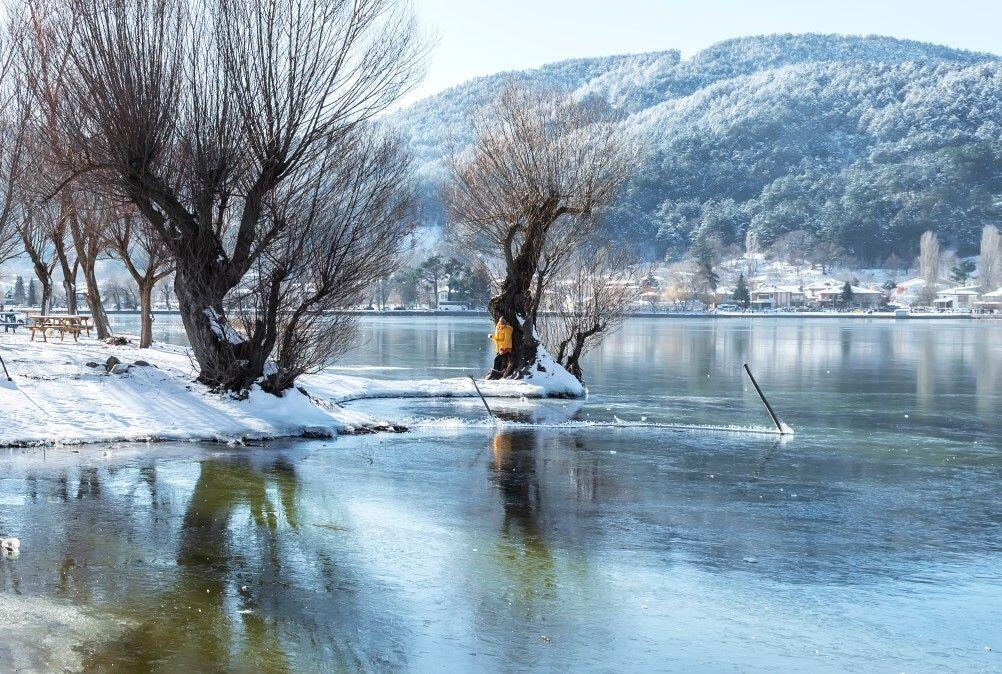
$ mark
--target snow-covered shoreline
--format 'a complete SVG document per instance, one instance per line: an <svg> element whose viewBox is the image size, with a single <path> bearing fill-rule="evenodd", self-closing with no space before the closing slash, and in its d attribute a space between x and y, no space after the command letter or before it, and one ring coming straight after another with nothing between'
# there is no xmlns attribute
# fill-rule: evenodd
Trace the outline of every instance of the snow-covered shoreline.
<svg viewBox="0 0 1002 674"><path fill-rule="evenodd" d="M478 394L469 378L393 381L343 375L330 371L301 378L303 391L292 389L279 398L255 388L246 399L212 393L194 381L197 372L187 349L158 343L149 349L138 349L132 344L115 347L85 336L78 341L30 341L26 335L1 334L0 352L14 381L8 383L0 375L0 446L171 441L215 441L231 443L287 437L331 437L344 434L399 430L398 421L381 419L343 407L340 403L367 398L448 397L472 397ZM525 381L478 381L482 394L492 397L533 398L551 396L579 397L585 392L581 385L558 366ZM113 356L130 368L121 374L108 373L104 363Z"/></svg>

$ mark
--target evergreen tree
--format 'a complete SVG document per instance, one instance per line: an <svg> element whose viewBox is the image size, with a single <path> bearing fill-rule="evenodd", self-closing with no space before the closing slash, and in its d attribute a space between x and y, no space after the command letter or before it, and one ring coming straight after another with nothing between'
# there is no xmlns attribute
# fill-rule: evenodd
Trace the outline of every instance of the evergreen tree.
<svg viewBox="0 0 1002 674"><path fill-rule="evenodd" d="M739 276L735 289L732 295L732 299L738 302L742 307L747 309L750 304L750 293L743 272Z"/></svg>
<svg viewBox="0 0 1002 674"><path fill-rule="evenodd" d="M840 298L842 305L847 307L851 305L854 299L854 295L850 281L846 281L843 286L840 294Z"/></svg>
<svg viewBox="0 0 1002 674"><path fill-rule="evenodd" d="M709 290L716 291L719 281L719 277L714 270L714 266L716 261L716 253L713 246L707 237L700 237L695 241L690 249L689 253L695 262L699 271L699 275Z"/></svg>
<svg viewBox="0 0 1002 674"><path fill-rule="evenodd" d="M26 297L25 284L22 276L17 276L14 287L13 300L14 304L23 306L25 302Z"/></svg>
<svg viewBox="0 0 1002 674"><path fill-rule="evenodd" d="M976 267L975 263L971 260L963 260L951 268L950 273L951 280L959 284L963 284L967 282L973 272L975 271Z"/></svg>
<svg viewBox="0 0 1002 674"><path fill-rule="evenodd" d="M490 298L490 281L457 258L451 258L444 266L448 296L448 300L462 302L471 307L485 307Z"/></svg>
<svg viewBox="0 0 1002 674"><path fill-rule="evenodd" d="M27 298L27 304L30 306L37 306L39 301L38 298L38 292L37 285L35 279L30 279L28 287Z"/></svg>
<svg viewBox="0 0 1002 674"><path fill-rule="evenodd" d="M416 272L420 285L429 291L431 297L430 306L433 309L438 307L440 285L444 270L444 265L441 257L437 255L433 255L425 260L416 268Z"/></svg>

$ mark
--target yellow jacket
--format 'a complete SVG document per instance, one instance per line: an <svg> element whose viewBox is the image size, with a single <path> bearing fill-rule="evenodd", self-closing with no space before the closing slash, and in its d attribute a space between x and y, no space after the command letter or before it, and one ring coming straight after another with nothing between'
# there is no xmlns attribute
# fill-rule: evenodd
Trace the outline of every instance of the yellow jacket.
<svg viewBox="0 0 1002 674"><path fill-rule="evenodd" d="M497 352L504 350L511 350L512 346L512 328L508 325L502 325L500 322L496 325L495 332L489 336L495 343Z"/></svg>

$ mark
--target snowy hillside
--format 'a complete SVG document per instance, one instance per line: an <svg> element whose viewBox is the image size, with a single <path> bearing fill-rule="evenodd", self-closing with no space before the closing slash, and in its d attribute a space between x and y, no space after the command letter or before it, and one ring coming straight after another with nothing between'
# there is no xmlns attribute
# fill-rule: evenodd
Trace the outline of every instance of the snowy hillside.
<svg viewBox="0 0 1002 674"><path fill-rule="evenodd" d="M534 70L477 79L425 100L395 114L392 119L409 138L419 166L426 217L432 224L443 220L439 192L444 175L442 157L454 143L458 148L469 142L468 113L486 101L510 75L533 86L559 88L579 97L603 99L623 116L622 127L644 149L644 163L607 220L610 231L655 257L679 255L700 233L716 234L726 243L739 241L750 227L767 244L785 232L802 229L844 248L862 263L878 262L892 253L912 257L921 231L935 228L946 245L972 251L983 225L1002 219L1002 61L999 57L891 38L818 35L783 35L727 40L682 61L676 51L569 61Z"/></svg>

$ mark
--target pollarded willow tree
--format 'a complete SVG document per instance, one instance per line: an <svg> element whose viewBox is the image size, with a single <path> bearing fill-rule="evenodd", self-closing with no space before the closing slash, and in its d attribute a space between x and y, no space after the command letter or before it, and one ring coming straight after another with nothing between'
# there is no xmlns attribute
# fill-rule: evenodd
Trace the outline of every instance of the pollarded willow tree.
<svg viewBox="0 0 1002 674"><path fill-rule="evenodd" d="M288 241L316 236L297 205L295 218L288 213L302 195L323 190L326 167L336 160L352 161L356 134L367 132L367 123L405 93L421 72L425 47L408 6L396 0L262 0L256 3L213 0L66 0L61 35L70 42L66 104L61 110L59 130L77 149L70 175L112 198L135 205L175 262L175 295L203 382L217 389L244 390L261 377L280 337L284 307L278 298L291 281L272 270L286 265L280 257L298 249ZM231 322L227 310L232 296L244 296L248 287L258 287L263 294L253 321ZM262 287L259 279L277 278L275 284Z"/></svg>
<svg viewBox="0 0 1002 674"><path fill-rule="evenodd" d="M621 129L602 117L599 110L555 92L532 91L511 81L497 99L473 115L473 147L451 157L452 182L445 194L449 215L469 244L499 261L503 274L499 292L488 304L493 320L503 316L513 329L513 354L505 376L524 377L536 362L539 342L535 327L544 288L560 267L561 259L571 254L594 233L601 210L610 205L629 173L633 155Z"/></svg>
<svg viewBox="0 0 1002 674"><path fill-rule="evenodd" d="M122 263L138 288L140 311L140 329L139 348L148 348L153 344L153 290L158 282L173 273L173 260L157 234L134 210L126 207L112 207L106 204L95 203L80 224L102 233L112 255Z"/></svg>

